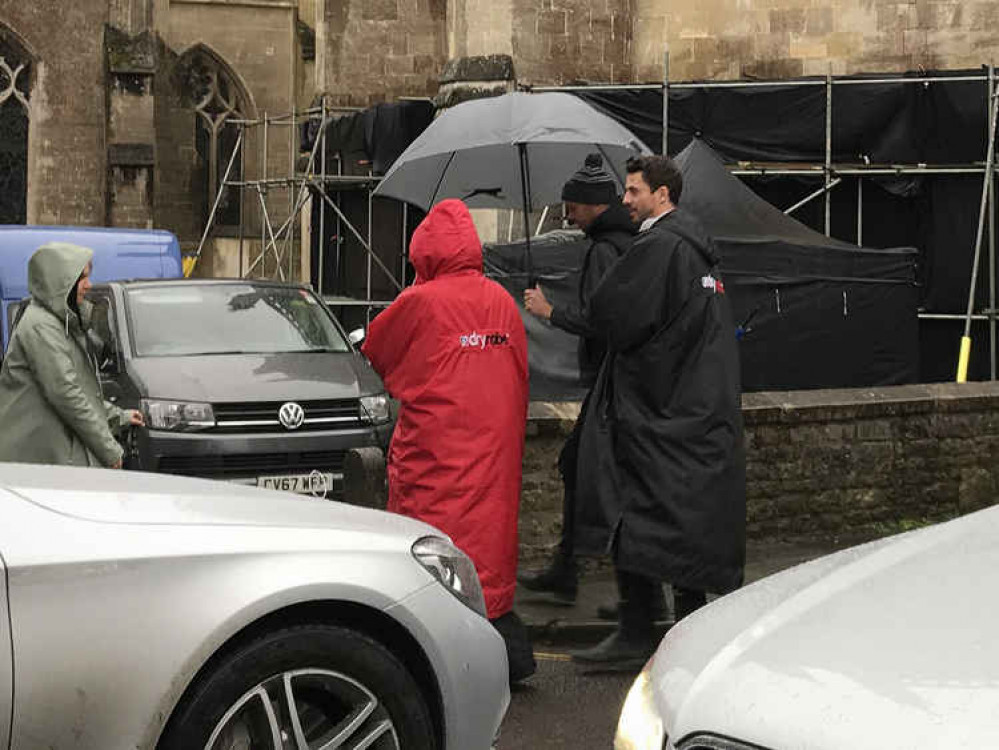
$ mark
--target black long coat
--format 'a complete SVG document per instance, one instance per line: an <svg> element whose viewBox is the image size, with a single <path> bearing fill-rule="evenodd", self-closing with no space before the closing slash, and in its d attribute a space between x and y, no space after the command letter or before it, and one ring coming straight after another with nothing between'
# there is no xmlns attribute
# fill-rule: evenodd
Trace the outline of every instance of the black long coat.
<svg viewBox="0 0 999 750"><path fill-rule="evenodd" d="M607 339L609 353L594 388L582 428L577 479L577 551L597 555L613 548L618 569L639 573L690 588L725 592L741 586L745 555L745 467L737 344L712 242L694 217L677 208L636 239L627 254L608 272L590 300L590 321Z"/></svg>

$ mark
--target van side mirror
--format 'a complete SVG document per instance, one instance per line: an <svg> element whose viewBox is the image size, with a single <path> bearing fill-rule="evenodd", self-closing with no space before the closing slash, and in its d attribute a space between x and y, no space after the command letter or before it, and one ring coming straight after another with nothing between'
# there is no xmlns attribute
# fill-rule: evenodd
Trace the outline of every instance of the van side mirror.
<svg viewBox="0 0 999 750"><path fill-rule="evenodd" d="M348 335L348 339L353 346L359 346L363 342L366 337L366 331L363 327L351 331Z"/></svg>

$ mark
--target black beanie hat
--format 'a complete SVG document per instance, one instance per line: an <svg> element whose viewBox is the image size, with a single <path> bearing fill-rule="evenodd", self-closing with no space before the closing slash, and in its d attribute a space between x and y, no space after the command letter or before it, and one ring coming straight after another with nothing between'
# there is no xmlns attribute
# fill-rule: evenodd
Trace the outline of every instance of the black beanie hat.
<svg viewBox="0 0 999 750"><path fill-rule="evenodd" d="M613 204L617 198L617 186L611 177L603 168L603 159L600 153L591 153L586 158L583 168L575 173L565 184L562 191L562 201L593 205Z"/></svg>

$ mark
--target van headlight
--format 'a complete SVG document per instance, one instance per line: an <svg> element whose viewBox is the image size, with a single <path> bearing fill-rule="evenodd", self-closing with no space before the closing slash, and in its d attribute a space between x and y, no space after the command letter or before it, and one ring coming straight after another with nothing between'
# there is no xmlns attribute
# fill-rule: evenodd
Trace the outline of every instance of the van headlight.
<svg viewBox="0 0 999 750"><path fill-rule="evenodd" d="M474 565L469 557L446 539L435 536L429 536L420 539L413 544L412 553L416 560L457 598L472 610L485 617L486 609L482 588Z"/></svg>
<svg viewBox="0 0 999 750"><path fill-rule="evenodd" d="M614 750L663 750L667 747L665 731L662 719L655 706L651 678L651 670L652 660L650 660L634 682L626 698L620 717L614 741Z"/></svg>
<svg viewBox="0 0 999 750"><path fill-rule="evenodd" d="M383 393L377 395L362 397L360 399L360 418L363 423L376 425L387 423L391 417L389 397Z"/></svg>
<svg viewBox="0 0 999 750"><path fill-rule="evenodd" d="M159 400L143 399L140 405L146 419L147 425L153 429L173 431L195 431L213 428L216 424L211 404Z"/></svg>

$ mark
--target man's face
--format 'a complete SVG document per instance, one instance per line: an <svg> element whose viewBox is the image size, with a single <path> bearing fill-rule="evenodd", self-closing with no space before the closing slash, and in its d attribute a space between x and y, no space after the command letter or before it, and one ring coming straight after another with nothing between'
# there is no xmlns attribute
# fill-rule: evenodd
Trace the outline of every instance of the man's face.
<svg viewBox="0 0 999 750"><path fill-rule="evenodd" d="M565 202L565 214L567 221L586 232L593 223L608 207L607 205L595 205L570 202Z"/></svg>
<svg viewBox="0 0 999 750"><path fill-rule="evenodd" d="M87 293L91 288L90 276L92 269L92 263L88 263L80 277L77 287L77 295L76 293L77 304L80 305L84 300Z"/></svg>
<svg viewBox="0 0 999 750"><path fill-rule="evenodd" d="M656 210L668 208L669 202L669 190L664 186L653 192L645 180L642 172L634 172L627 175L623 203L628 210L632 222L637 224L654 215L658 215Z"/></svg>

